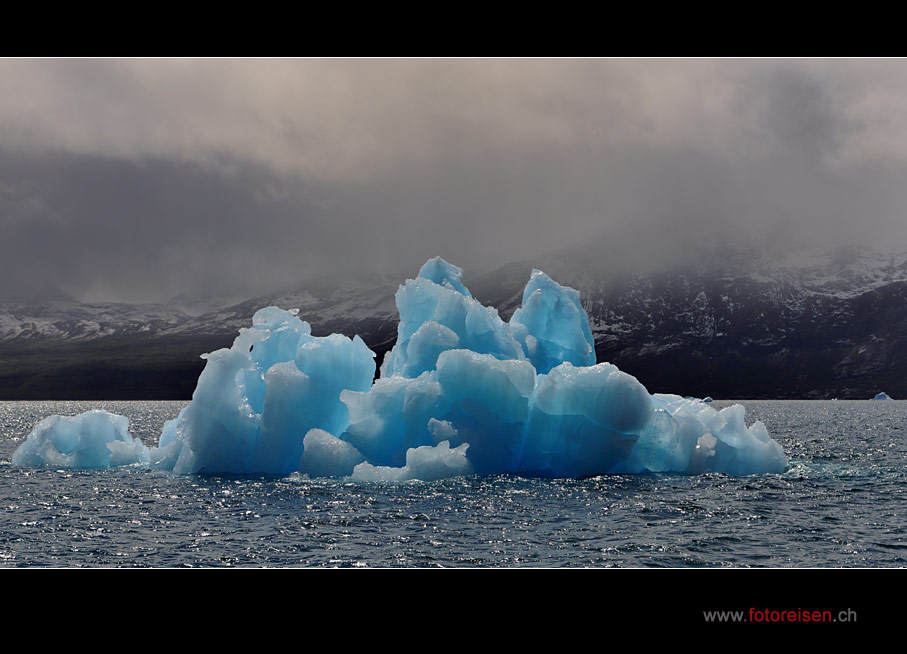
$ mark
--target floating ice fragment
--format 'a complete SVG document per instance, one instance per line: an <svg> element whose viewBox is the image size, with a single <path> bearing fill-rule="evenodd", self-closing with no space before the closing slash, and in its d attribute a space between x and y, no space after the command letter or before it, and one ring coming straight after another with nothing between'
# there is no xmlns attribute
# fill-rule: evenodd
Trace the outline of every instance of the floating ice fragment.
<svg viewBox="0 0 907 654"><path fill-rule="evenodd" d="M53 415L40 422L12 455L12 464L37 467L46 466L62 468L103 468L137 464L147 464L149 460L149 449L139 440L128 433L128 418L100 410L93 410L71 417Z"/></svg>
<svg viewBox="0 0 907 654"><path fill-rule="evenodd" d="M362 463L366 460L359 451L350 444L339 439L324 430L313 429L304 437L304 450L300 464L300 471L305 473L312 477L342 477L351 475L358 464Z"/></svg>
<svg viewBox="0 0 907 654"><path fill-rule="evenodd" d="M471 474L473 469L465 453L469 446L465 443L452 449L448 441L443 441L436 446L423 446L408 450L406 456L406 465L402 467L393 467L375 466L366 462L356 466L351 477L356 481L370 481L395 482L411 480L433 481L446 478Z"/></svg>

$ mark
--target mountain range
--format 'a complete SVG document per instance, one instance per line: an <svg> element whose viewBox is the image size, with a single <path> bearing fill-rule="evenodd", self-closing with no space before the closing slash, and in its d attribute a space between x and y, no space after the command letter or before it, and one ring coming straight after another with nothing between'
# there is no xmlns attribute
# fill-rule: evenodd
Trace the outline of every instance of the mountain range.
<svg viewBox="0 0 907 654"><path fill-rule="evenodd" d="M907 397L907 253L885 253L856 245L829 249L717 244L698 248L675 260L654 251L650 257L628 259L621 249L596 243L543 256L533 262L514 262L476 276L464 273L464 283L482 303L496 307L505 321L520 304L523 288L533 268L542 269L560 283L578 289L592 326L598 361L609 361L641 380L650 391L714 398L820 398L867 399L884 390L894 398ZM61 293L42 299L0 298L0 399L190 399L203 364L200 354L229 346L239 329L250 325L253 312L267 305L298 309L317 336L332 333L359 334L376 353L378 364L395 342L397 321L394 294L406 275L319 278L269 295L243 300L180 296L163 304L83 303Z"/></svg>

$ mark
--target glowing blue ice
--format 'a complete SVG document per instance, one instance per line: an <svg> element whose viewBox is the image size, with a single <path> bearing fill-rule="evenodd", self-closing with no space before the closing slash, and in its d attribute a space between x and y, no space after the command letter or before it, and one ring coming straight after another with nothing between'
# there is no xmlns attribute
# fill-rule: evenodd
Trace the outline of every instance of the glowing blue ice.
<svg viewBox="0 0 907 654"><path fill-rule="evenodd" d="M436 257L397 290L396 301L400 316L396 346L387 354L378 380L374 381L375 357L359 337L312 337L309 325L292 312L270 307L255 313L252 328L242 330L231 348L210 353L190 405L165 425L158 446L135 460L178 473L243 473L285 475L297 471L310 475L346 477L362 481L433 480L455 475L512 473L559 477L652 472L753 474L785 471L787 457L760 422L746 427L743 406L736 405L717 411L698 400L669 395L651 395L639 381L608 363L595 363L594 340L577 291L561 286L540 271L534 270L523 294L523 303L508 322L473 298L461 280L462 270ZM64 450L51 451L32 436L14 455L14 462L36 466L72 451L70 432L63 429L58 437ZM71 458L71 466L105 466L104 457ZM129 460L120 444L108 462ZM86 423L86 431L108 429L99 423ZM26 453L43 447L41 459ZM118 434L125 434L126 424L118 421Z"/></svg>
<svg viewBox="0 0 907 654"><path fill-rule="evenodd" d="M51 416L40 422L12 455L12 464L35 467L46 466L61 468L103 468L137 464L147 464L149 460L149 448L128 433L128 418L101 410L92 410L73 417Z"/></svg>
<svg viewBox="0 0 907 654"><path fill-rule="evenodd" d="M566 477L615 473L715 471L742 474L784 471L788 462L779 444L771 440L761 422L746 428L741 405L717 411L697 401L671 396L651 396L635 378L606 363L595 364L594 344L588 319L575 290L560 286L541 271L534 270L523 294L523 304L505 324L494 310L481 307L460 284L460 269L433 260L424 266L419 279L407 281L396 294L401 320L397 345L385 361L381 378L366 392L343 391L341 398L350 408L350 425L338 438L353 445L367 460L357 471L377 479L406 478L413 474L408 455L417 448L437 447L442 440L455 449L468 444L465 457L478 474L511 473ZM501 346L511 338L521 345L519 351ZM483 321L467 319L470 315L483 317Z"/></svg>
<svg viewBox="0 0 907 654"><path fill-rule="evenodd" d="M439 355L446 350L463 349L492 356L497 359L526 359L522 346L513 335L509 324L501 320L496 309L484 306L472 297L460 280L462 270L437 257L424 264L416 280L409 280L396 292L396 302L400 317L396 345L386 356L381 369L381 377L400 375L414 379L424 372L433 370Z"/></svg>
<svg viewBox="0 0 907 654"><path fill-rule="evenodd" d="M580 302L579 293L574 289L561 286L541 271L533 270L522 297L522 306L515 311L510 321L511 329L523 346L524 351L538 373L546 373L565 361L577 366L593 366L596 362L594 343L588 317Z"/></svg>
<svg viewBox="0 0 907 654"><path fill-rule="evenodd" d="M339 400L344 389L365 390L371 386L375 370L374 354L357 335L352 340L336 333L326 337L313 337L308 323L301 321L294 312L268 307L254 314L252 329L243 329L231 347L206 355L207 363L200 377L191 403L176 419L165 424L158 448L151 450L152 466L180 473L250 473L284 475L298 470L304 449L304 437L310 430L317 429L332 433L340 433L349 422L347 406Z"/></svg>

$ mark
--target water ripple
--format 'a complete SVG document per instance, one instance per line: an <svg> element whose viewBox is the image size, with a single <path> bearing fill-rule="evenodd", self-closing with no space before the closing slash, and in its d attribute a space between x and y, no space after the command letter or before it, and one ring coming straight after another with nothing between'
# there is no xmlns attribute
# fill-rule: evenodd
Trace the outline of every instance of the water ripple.
<svg viewBox="0 0 907 654"><path fill-rule="evenodd" d="M745 402L748 420L762 419L792 458L784 474L735 477L719 474L694 476L650 475L544 480L507 476L455 478L431 483L362 484L292 475L284 478L213 476L184 477L140 469L81 471L18 468L9 464L11 453L36 422L52 413L75 414L93 407L129 415L134 433L153 446L164 420L174 417L185 402L0 402L0 566L135 567L242 567L246 566L367 567L778 567L903 566L907 558L907 539L903 522L907 448L901 435L907 412L907 402Z"/></svg>

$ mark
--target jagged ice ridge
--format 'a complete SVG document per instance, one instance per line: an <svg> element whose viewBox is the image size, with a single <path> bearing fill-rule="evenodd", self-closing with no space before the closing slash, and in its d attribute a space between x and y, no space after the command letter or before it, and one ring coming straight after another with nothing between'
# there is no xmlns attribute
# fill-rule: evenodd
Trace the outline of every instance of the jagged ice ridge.
<svg viewBox="0 0 907 654"><path fill-rule="evenodd" d="M129 436L127 418L95 410L72 418L51 417L40 423L13 455L13 464L96 468L120 465L144 465L181 474L204 473L335 476L365 481L433 480L457 475L515 473L549 477L579 477L603 474L652 472L753 474L784 472L788 459L760 421L746 427L743 406L736 405L717 411L697 400L662 394L651 395L639 381L608 363L596 363L592 333L577 291L563 287L539 270L533 270L519 308L508 322L473 298L461 280L462 270L436 256L396 291L400 319L396 344L386 356L376 381L375 355L358 336L312 337L310 325L292 312L270 306L255 313L252 328L243 328L231 347L202 356L207 360L190 404L164 427L157 447L148 448Z"/></svg>

